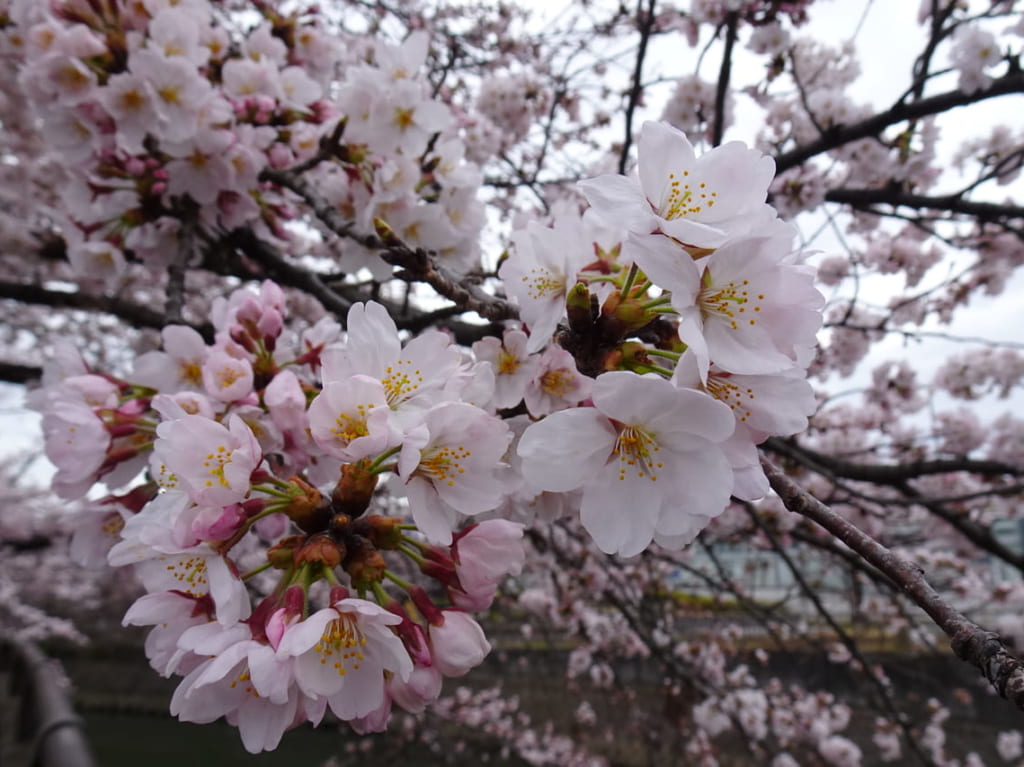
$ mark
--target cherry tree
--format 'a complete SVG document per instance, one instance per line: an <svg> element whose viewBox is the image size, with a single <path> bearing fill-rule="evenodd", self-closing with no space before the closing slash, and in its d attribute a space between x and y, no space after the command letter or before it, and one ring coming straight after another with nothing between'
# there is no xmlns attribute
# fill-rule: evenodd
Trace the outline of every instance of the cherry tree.
<svg viewBox="0 0 1024 767"><path fill-rule="evenodd" d="M986 757L947 739L948 701L908 699L865 649L870 626L922 653L949 646L1006 705L1024 709L1024 554L997 534L1000 522L1019 519L1024 423L998 401L1018 402L1024 362L1012 331L961 332L980 300L998 318L1024 257L1024 210L1015 202L1024 138L1011 118L1021 107L1024 13L1013 0L923 0L904 37L915 48L890 97L863 96L861 56L878 56L856 28L837 46L814 37L840 2L753 0L568 4L556 15L508 5L219 0L8 0L0 10L2 156L2 377L31 387L61 513L42 516L11 495L0 519L0 582L24 631L75 631L32 608L7 573L26 568L21 551L43 549L50 574L70 561L132 570L141 588L122 622L149 628L145 651L157 674L181 677L169 710L185 722L231 721L248 751L274 750L288 729L332 715L363 735L409 714L390 737L429 740L437 717L484 729L533 764L606 764L616 749L593 724L614 715L619 737L642 743L652 761L682 754L694 765L734 758L770 765L892 763L980 765ZM510 625L514 636L567 640L571 722L534 721L501 691L452 686L492 652L490 625ZM851 706L831 693L770 675L765 658L797 647L850 669L872 718L869 737L850 736ZM784 569L794 588L778 606L759 598L722 557L737 546ZM1023 735L1008 727L986 758L1020 759ZM655 692L622 676L623 662L661 679ZM828 595L825 573L839 573L847 588ZM50 544L73 525L70 553Z"/></svg>

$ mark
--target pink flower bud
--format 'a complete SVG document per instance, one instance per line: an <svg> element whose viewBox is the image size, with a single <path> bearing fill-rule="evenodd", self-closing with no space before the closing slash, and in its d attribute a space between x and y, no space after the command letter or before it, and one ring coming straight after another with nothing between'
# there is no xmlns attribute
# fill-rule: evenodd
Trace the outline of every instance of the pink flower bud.
<svg viewBox="0 0 1024 767"><path fill-rule="evenodd" d="M204 509L195 519L190 528L191 534L201 540L222 540L231 536L238 528L245 518L242 507L238 504L231 504L219 510L215 508Z"/></svg>
<svg viewBox="0 0 1024 767"><path fill-rule="evenodd" d="M264 94L259 94L254 99L256 108L261 112L268 113L272 113L276 107L276 101L271 97Z"/></svg>
<svg viewBox="0 0 1024 767"><path fill-rule="evenodd" d="M404 682L398 677L392 677L389 683L389 691L393 701L410 713L421 713L429 703L437 699L442 688L443 677L440 671L432 666L417 666L413 671L408 680Z"/></svg>
<svg viewBox="0 0 1024 767"><path fill-rule="evenodd" d="M258 322L263 310L258 300L253 296L246 296L236 313L236 320L242 324L250 323L254 324Z"/></svg>
<svg viewBox="0 0 1024 767"><path fill-rule="evenodd" d="M281 143L276 143L269 148L267 153L268 161L272 168L286 168L294 163L294 156L289 147Z"/></svg>
<svg viewBox="0 0 1024 767"><path fill-rule="evenodd" d="M277 310L271 308L264 310L257 324L257 329L262 336L266 339L270 339L278 337L283 329L283 319L281 315Z"/></svg>
<svg viewBox="0 0 1024 767"><path fill-rule="evenodd" d="M521 573L525 558L522 542L523 528L521 524L502 519L491 519L472 526L458 536L453 546L453 552L456 563L456 570L464 588L472 588L486 583L493 584L507 575L517 575Z"/></svg>
<svg viewBox="0 0 1024 767"><path fill-rule="evenodd" d="M466 613L454 610L447 610L443 612L444 620L440 625L430 625L429 636L432 644L434 665L446 676L455 677L461 676L482 662L491 648L480 625Z"/></svg>

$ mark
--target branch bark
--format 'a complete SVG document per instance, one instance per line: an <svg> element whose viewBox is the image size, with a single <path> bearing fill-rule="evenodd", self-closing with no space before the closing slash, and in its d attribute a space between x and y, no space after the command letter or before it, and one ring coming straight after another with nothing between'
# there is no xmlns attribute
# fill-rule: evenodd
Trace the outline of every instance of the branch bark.
<svg viewBox="0 0 1024 767"><path fill-rule="evenodd" d="M120 318L137 327L161 329L167 324L164 314L142 305L109 296L89 294L80 292L67 292L47 289L35 284L0 281L0 299L8 299L25 303L42 305L65 309L73 309L106 313ZM197 325L188 324L196 330L209 342L213 337L213 329L209 324Z"/></svg>
<svg viewBox="0 0 1024 767"><path fill-rule="evenodd" d="M518 318L518 308L505 300L487 293L467 278L457 274L439 262L436 253L419 248L411 248L396 236L389 233L384 236L357 232L353 221L347 220L304 179L288 171L265 170L260 177L289 189L305 201L319 220L335 235L352 240L371 250L376 250L386 262L406 270L395 276L410 281L423 282L430 285L438 294L450 300L463 310L475 312L484 318L494 321Z"/></svg>
<svg viewBox="0 0 1024 767"><path fill-rule="evenodd" d="M908 597L923 610L949 638L952 649L959 658L977 667L999 695L1024 712L1024 663L1011 653L996 634L986 630L969 620L941 597L926 581L920 568L892 552L803 490L768 459L762 456L761 463L772 487L789 510L815 522L893 580Z"/></svg>
<svg viewBox="0 0 1024 767"><path fill-rule="evenodd" d="M889 109L859 122L832 128L816 140L778 155L775 159L777 174L800 165L815 156L857 140L879 135L886 128L894 124L948 111L957 107L964 106L1000 96L1024 91L1024 72L1013 71L995 80L987 87L969 94L958 90L945 93L911 102L899 102Z"/></svg>
<svg viewBox="0 0 1024 767"><path fill-rule="evenodd" d="M625 136L619 157L618 174L625 174L632 143L634 114L643 93L642 73L648 42L652 32L655 17L654 13L656 0L649 0L646 11L642 0L638 0L637 13L637 18L640 31L640 40L638 46L632 85L629 93L625 116Z"/></svg>
<svg viewBox="0 0 1024 767"><path fill-rule="evenodd" d="M1018 205L971 201L958 195L930 196L912 194L896 189L880 188L878 189L832 189L826 193L825 198L828 202L856 205L889 205L893 207L908 207L920 210L934 210L973 216L983 221L1002 221L1010 219L1024 219L1024 207Z"/></svg>

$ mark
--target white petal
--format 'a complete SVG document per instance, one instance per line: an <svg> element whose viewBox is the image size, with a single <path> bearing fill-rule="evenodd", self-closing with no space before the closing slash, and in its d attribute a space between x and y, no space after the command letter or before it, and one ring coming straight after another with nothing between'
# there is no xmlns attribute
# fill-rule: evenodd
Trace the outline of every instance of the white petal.
<svg viewBox="0 0 1024 767"><path fill-rule="evenodd" d="M594 408L577 408L556 413L528 427L520 441L517 452L523 461L522 468L524 475L530 483L539 489L556 492L573 490L580 487L607 462L615 443L617 435L609 420Z"/></svg>

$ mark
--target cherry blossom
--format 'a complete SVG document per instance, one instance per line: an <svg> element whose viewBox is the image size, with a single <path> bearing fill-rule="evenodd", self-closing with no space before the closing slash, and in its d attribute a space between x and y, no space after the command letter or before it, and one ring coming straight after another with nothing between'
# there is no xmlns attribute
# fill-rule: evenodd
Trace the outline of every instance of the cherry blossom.
<svg viewBox="0 0 1024 767"><path fill-rule="evenodd" d="M684 545L725 508L734 483L729 463L717 445L729 437L735 426L728 409L697 391L677 389L665 380L616 371L599 377L593 386L594 407L560 411L529 427L518 444L525 477L536 486L549 491L567 491L583 487L580 520L603 551L633 557L657 537L671 545ZM689 500L682 510L677 501L682 496Z"/></svg>

